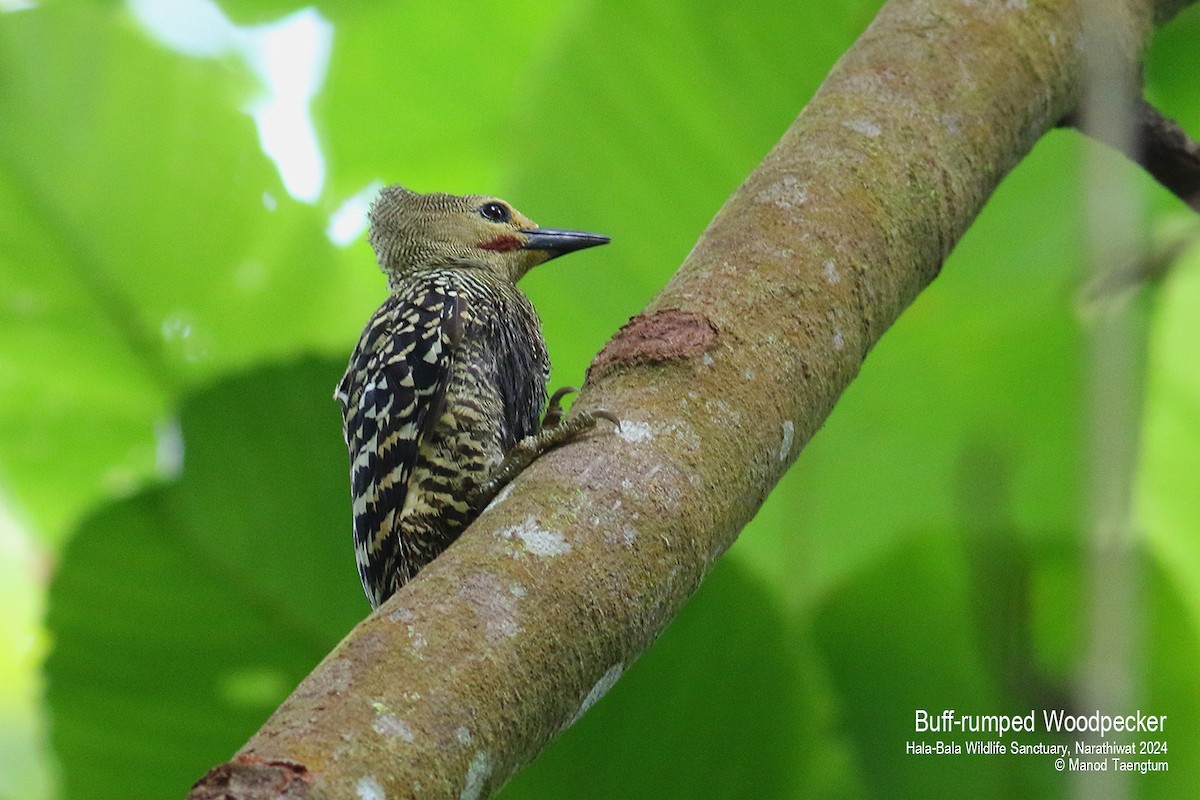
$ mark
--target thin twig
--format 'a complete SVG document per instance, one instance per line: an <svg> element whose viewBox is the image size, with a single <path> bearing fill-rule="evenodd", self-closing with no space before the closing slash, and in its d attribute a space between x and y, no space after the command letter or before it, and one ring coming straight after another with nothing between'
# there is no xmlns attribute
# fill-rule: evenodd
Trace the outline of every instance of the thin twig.
<svg viewBox="0 0 1200 800"><path fill-rule="evenodd" d="M1108 140L1103 133L1085 130L1080 126L1078 115L1072 110L1059 124L1064 127L1074 127L1082 132L1118 149L1148 172L1153 178L1195 211L1200 212L1200 145L1187 134L1179 124L1165 115L1143 98L1139 98L1133 105L1133 112L1136 116L1133 152L1124 144Z"/></svg>

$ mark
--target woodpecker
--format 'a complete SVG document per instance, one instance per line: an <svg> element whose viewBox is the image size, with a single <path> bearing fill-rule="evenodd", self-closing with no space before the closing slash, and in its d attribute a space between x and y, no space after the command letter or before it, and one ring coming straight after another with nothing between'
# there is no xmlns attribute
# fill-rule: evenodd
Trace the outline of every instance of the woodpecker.
<svg viewBox="0 0 1200 800"><path fill-rule="evenodd" d="M607 411L562 413L560 401L570 388L554 393L542 421L550 363L538 315L515 283L532 268L559 255L610 242L606 236L576 231L541 228L500 198L478 195L420 194L394 184L383 188L369 210L369 241L387 281L389 296L367 322L334 395L342 410L344 436L349 452L356 563L367 598L375 609L455 540L509 480L538 456L595 426L598 418L618 421Z"/></svg>

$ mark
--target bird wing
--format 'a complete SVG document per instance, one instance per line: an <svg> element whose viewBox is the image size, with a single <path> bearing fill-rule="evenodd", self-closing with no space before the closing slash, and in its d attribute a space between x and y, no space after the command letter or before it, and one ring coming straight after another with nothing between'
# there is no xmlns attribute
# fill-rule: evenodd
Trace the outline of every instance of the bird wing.
<svg viewBox="0 0 1200 800"><path fill-rule="evenodd" d="M356 558L363 586L375 606L388 580L400 562L402 542L394 533L409 490L409 482L420 447L443 412L454 352L463 337L465 302L454 284L444 276L430 276L389 297L368 322L335 395L342 407L345 438L351 457L351 480Z"/></svg>

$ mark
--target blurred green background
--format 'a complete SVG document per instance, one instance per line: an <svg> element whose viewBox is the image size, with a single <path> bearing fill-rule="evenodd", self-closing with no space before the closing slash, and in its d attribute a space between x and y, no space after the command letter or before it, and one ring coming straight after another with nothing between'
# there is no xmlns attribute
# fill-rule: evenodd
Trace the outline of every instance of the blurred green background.
<svg viewBox="0 0 1200 800"><path fill-rule="evenodd" d="M383 181L423 190L498 193L544 224L604 231L615 243L532 273L523 285L542 314L559 384L579 382L592 353L667 280L718 207L785 129L880 3L761 2L752 9L716 0L445 2L29 2L0 0L0 799L179 797L211 764L227 758L367 609L353 566L345 453L332 390L361 327L385 291L360 227L368 198ZM907 757L915 709L1011 714L1068 703L1087 643L1086 470L1081 171L1087 145L1073 132L1052 132L1007 179L936 281L879 345L823 429L675 624L602 701L505 790L504 797L1067 797L1072 784L1041 758ZM1200 253L1193 247L1140 301L1149 344L1135 501L1138 538L1133 699L1146 713L1167 714L1170 772L1130 779L1136 798L1198 797L1200 778ZM1148 53L1148 94L1170 114L1200 133L1200 15L1195 8L1163 30ZM1191 222L1189 212L1118 157L1100 156L1146 198L1149 243Z"/></svg>

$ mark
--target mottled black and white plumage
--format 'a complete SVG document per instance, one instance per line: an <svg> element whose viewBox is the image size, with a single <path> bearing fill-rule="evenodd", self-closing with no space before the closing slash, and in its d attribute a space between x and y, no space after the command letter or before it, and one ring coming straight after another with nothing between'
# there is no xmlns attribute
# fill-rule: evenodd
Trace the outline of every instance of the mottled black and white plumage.
<svg viewBox="0 0 1200 800"><path fill-rule="evenodd" d="M553 429L542 430L540 415L545 404L549 362L539 320L530 302L514 285L531 267L563 253L606 242L608 238L579 232L541 229L496 197L414 193L396 185L384 189L370 211L370 240L392 293L367 323L335 394L342 407L345 440L349 449L356 559L363 587L373 607L377 607L455 539L499 488L528 461L595 424L595 414L578 414Z"/></svg>

